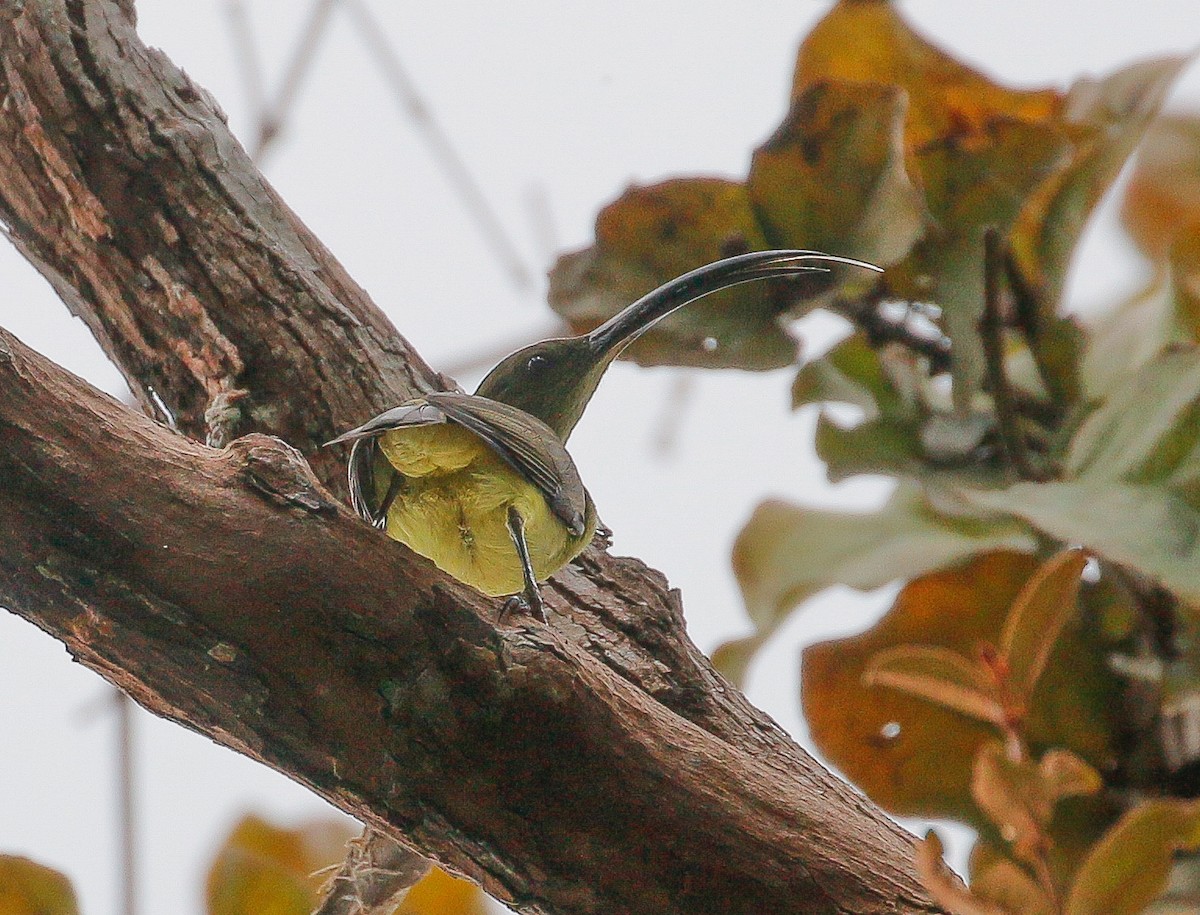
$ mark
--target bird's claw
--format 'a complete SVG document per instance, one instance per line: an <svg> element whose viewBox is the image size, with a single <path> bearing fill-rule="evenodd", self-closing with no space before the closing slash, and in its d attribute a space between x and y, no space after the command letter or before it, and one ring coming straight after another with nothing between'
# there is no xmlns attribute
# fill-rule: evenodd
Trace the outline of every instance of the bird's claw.
<svg viewBox="0 0 1200 915"><path fill-rule="evenodd" d="M538 590L526 593L513 595L506 599L500 610L499 622L503 623L512 613L527 613L545 625L548 621L541 596Z"/></svg>

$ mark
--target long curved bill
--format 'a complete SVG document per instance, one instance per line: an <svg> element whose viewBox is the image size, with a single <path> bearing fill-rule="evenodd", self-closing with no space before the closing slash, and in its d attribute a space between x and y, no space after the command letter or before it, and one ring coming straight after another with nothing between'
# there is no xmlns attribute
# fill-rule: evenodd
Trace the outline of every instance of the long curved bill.
<svg viewBox="0 0 1200 915"><path fill-rule="evenodd" d="M782 249L747 253L723 259L698 268L653 290L589 333L587 338L594 352L604 354L622 349L659 321L683 306L711 293L752 281L774 278L790 277L813 271L827 271L830 265L844 265L880 272L882 268L863 261L814 251Z"/></svg>

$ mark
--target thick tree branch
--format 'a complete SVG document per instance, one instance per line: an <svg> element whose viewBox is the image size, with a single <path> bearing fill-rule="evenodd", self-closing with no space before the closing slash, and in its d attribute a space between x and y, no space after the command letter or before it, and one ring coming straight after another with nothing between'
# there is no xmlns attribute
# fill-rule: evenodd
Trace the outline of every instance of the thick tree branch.
<svg viewBox="0 0 1200 915"><path fill-rule="evenodd" d="M906 865L910 844L810 768L782 769L684 720L577 646L570 622L494 628L494 603L457 584L358 520L321 488L296 452L262 435L249 435L220 452L191 443L90 388L3 334L0 338L0 473L7 497L0 501L0 600L65 642L76 657L120 686L153 712L192 727L301 781L350 813L477 879L497 897L534 912L927 912Z"/></svg>
<svg viewBox="0 0 1200 915"><path fill-rule="evenodd" d="M2 337L9 356L0 355L0 476L8 497L0 508L0 600L66 642L79 657L148 707L286 772L346 809L532 911L928 911L912 874L908 838L851 790L828 775L713 671L686 637L677 595L641 564L590 550L547 589L552 628L494 630L490 603L345 515L311 479L295 455L258 436L216 453L135 418ZM342 462L314 444L438 380L258 175L206 96L162 56L138 43L128 5L102 0L28 0L0 11L0 209L11 237L90 326L147 406L161 399L185 434L218 441L249 432L278 434L307 453L321 480L341 492Z"/></svg>

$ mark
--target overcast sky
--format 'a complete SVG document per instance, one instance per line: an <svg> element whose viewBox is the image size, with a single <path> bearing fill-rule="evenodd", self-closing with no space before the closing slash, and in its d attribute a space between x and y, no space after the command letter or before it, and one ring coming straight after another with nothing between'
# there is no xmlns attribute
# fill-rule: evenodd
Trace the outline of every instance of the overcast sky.
<svg viewBox="0 0 1200 915"><path fill-rule="evenodd" d="M283 137L264 164L271 182L435 367L448 368L551 327L543 277L552 251L588 245L596 210L627 186L681 174L745 175L750 151L771 132L785 111L796 44L829 5L801 0L613 0L596 4L517 0L506 3L370 4L386 37L480 184L534 281L516 289L467 215L407 114L400 109L345 15L336 14ZM572 452L621 553L640 556L683 589L691 636L705 650L748 630L727 561L731 539L757 502L769 495L827 506L870 506L887 494L886 484L868 479L830 488L811 450L813 414L787 412L788 372L754 376L621 367L612 369L572 439ZM112 758L113 722L101 679L71 663L61 645L6 612L0 616L0 852L27 854L72 876L86 915L112 914L117 898ZM204 871L218 841L242 812L256 810L289 822L331 811L324 802L284 778L171 724L137 715L143 913L199 913ZM1102 74L1140 57L1190 50L1200 44L1200 18L1193 0L1164 0L1142 4L1020 0L970 8L959 0L904 3L906 13L939 44L1010 84L1064 86L1083 73ZM138 0L141 34L216 95L238 134L249 138L253 115L230 39L225 3ZM7 246L0 249L0 326L115 395L123 391L119 376L42 280ZM749 696L804 741L796 688L799 644L862 629L889 597L836 591L819 598L780 633L751 674ZM1072 277L1069 299L1079 308L1097 308L1135 287L1141 268L1117 229L1110 204L1092 227ZM245 0L273 91L309 4L298 0ZM800 326L808 348L819 351L841 330L837 320L816 318ZM1171 99L1175 108L1200 108L1200 67L1192 67ZM691 392L672 416L684 380Z"/></svg>

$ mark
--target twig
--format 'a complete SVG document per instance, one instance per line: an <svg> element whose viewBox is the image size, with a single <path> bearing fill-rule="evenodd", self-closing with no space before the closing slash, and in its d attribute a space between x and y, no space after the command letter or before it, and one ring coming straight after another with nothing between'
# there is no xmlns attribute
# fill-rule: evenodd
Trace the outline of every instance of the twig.
<svg viewBox="0 0 1200 915"><path fill-rule="evenodd" d="M478 229L506 269L513 284L520 289L530 288L531 276L516 246L507 233L464 161L420 94L393 47L386 41L384 29L361 0L344 0L344 7L353 19L363 41L381 69L398 103L414 123L476 224Z"/></svg>
<svg viewBox="0 0 1200 915"><path fill-rule="evenodd" d="M869 300L860 304L856 303L847 307L847 302L838 311L863 332L871 346L877 348L890 343L896 343L927 359L931 376L949 371L952 359L950 342L945 336L931 337L916 333L902 321L898 322L890 320L879 312L877 301Z"/></svg>
<svg viewBox="0 0 1200 915"><path fill-rule="evenodd" d="M234 51L235 63L239 69L253 119L261 131L266 115L266 104L265 83L261 60L258 54L250 23L242 0L227 0L225 8Z"/></svg>
<svg viewBox="0 0 1200 915"><path fill-rule="evenodd" d="M1030 480L1045 480L1045 475L1031 463L1024 439L1019 429L1019 419L1005 372L1003 346L1003 325L1000 282L1004 271L1004 249L997 230L991 226L984 232L984 265L985 279L984 314L978 326L984 353L986 376L995 407L996 417L1001 444L1007 461L1020 478Z"/></svg>
<svg viewBox="0 0 1200 915"><path fill-rule="evenodd" d="M339 0L315 0L304 29L290 59L278 94L272 105L263 107L259 125L259 134L251 151L252 158L260 163L267 150L278 136L288 116L303 81L315 57L315 51L335 4Z"/></svg>
<svg viewBox="0 0 1200 915"><path fill-rule="evenodd" d="M444 374L456 379L463 375L469 375L488 370L506 356L526 346L541 340L569 336L574 332L563 323L558 321L539 332L528 334L465 356L447 364L443 370Z"/></svg>
<svg viewBox="0 0 1200 915"><path fill-rule="evenodd" d="M123 691L115 690L115 705L117 721L118 779L117 791L121 854L121 915L137 915L137 894L136 811L134 795L133 702Z"/></svg>
<svg viewBox="0 0 1200 915"><path fill-rule="evenodd" d="M659 458L666 458L673 452L678 438L682 418L695 393L695 373L685 371L677 373L668 394L654 440L654 451Z"/></svg>

